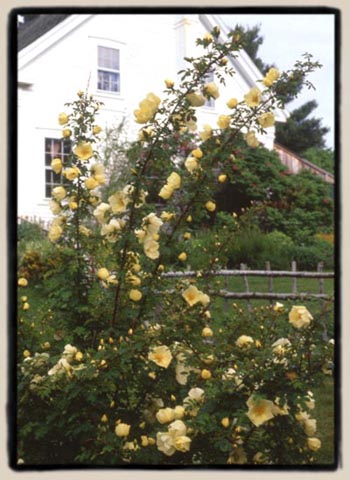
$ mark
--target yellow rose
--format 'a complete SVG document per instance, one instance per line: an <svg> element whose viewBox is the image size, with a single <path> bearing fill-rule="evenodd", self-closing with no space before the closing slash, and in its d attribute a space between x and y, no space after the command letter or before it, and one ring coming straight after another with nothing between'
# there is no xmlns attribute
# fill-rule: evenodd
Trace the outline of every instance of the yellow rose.
<svg viewBox="0 0 350 480"><path fill-rule="evenodd" d="M204 368L201 372L201 378L205 380L210 379L212 376L211 372L209 370L205 369Z"/></svg>
<svg viewBox="0 0 350 480"><path fill-rule="evenodd" d="M226 182L227 178L227 175L226 174L222 174L218 176L218 180L221 184L222 183Z"/></svg>
<svg viewBox="0 0 350 480"><path fill-rule="evenodd" d="M71 210L76 210L78 207L78 202L77 204L76 200L74 196L71 200L70 198L68 205Z"/></svg>
<svg viewBox="0 0 350 480"><path fill-rule="evenodd" d="M149 443L148 439L146 435L141 435L141 446L146 447L150 444Z"/></svg>
<svg viewBox="0 0 350 480"><path fill-rule="evenodd" d="M206 209L210 212L214 212L216 208L216 204L214 202L210 201L207 201L205 205Z"/></svg>
<svg viewBox="0 0 350 480"><path fill-rule="evenodd" d="M220 129L225 129L229 127L230 126L231 118L229 115L220 115L218 118L218 119L217 123Z"/></svg>
<svg viewBox="0 0 350 480"><path fill-rule="evenodd" d="M130 425L124 423L120 423L116 425L115 432L116 436L121 437L126 437L129 435L130 429L131 428Z"/></svg>
<svg viewBox="0 0 350 480"><path fill-rule="evenodd" d="M71 181L78 177L81 173L80 169L76 167L69 167L71 168L66 168L62 173L67 179Z"/></svg>
<svg viewBox="0 0 350 480"><path fill-rule="evenodd" d="M28 350L24 350L23 352L23 356L26 358L30 357L31 355L30 351Z"/></svg>
<svg viewBox="0 0 350 480"><path fill-rule="evenodd" d="M55 200L59 201L65 198L67 194L65 188L61 186L57 186L52 190L52 194L55 199Z"/></svg>
<svg viewBox="0 0 350 480"><path fill-rule="evenodd" d="M269 87L279 78L280 74L279 70L276 68L271 68L267 73L263 79L263 84L268 87Z"/></svg>
<svg viewBox="0 0 350 480"><path fill-rule="evenodd" d="M144 100L139 103L139 109L134 111L135 121L142 124L147 122L152 119L152 118L156 113L158 109L160 102L160 98L153 93L149 93Z"/></svg>
<svg viewBox="0 0 350 480"><path fill-rule="evenodd" d="M167 179L167 184L171 186L174 189L179 189L181 185L181 178L179 174L175 172L172 172Z"/></svg>
<svg viewBox="0 0 350 480"><path fill-rule="evenodd" d="M131 284L132 286L136 286L136 287L141 285L141 279L135 275L131 274L130 275L130 271L126 278L127 282Z"/></svg>
<svg viewBox="0 0 350 480"><path fill-rule="evenodd" d="M197 149L192 150L191 155L197 159L201 159L203 157L203 153L201 149L199 148L195 148Z"/></svg>
<svg viewBox="0 0 350 480"><path fill-rule="evenodd" d="M284 305L282 303L278 302L276 302L275 306L274 304L273 310L278 312L279 311L283 311L284 307Z"/></svg>
<svg viewBox="0 0 350 480"><path fill-rule="evenodd" d="M304 431L307 436L311 437L316 433L317 427L317 423L316 419L306 419L304 423Z"/></svg>
<svg viewBox="0 0 350 480"><path fill-rule="evenodd" d="M78 160L87 160L93 156L93 150L92 146L90 142L80 142L77 146L73 151L75 155L80 159Z"/></svg>
<svg viewBox="0 0 350 480"><path fill-rule="evenodd" d="M22 307L22 308L24 311L29 310L30 306L28 302L25 302Z"/></svg>
<svg viewBox="0 0 350 480"><path fill-rule="evenodd" d="M101 417L101 421L102 423L106 423L108 422L108 418L106 414L103 414Z"/></svg>
<svg viewBox="0 0 350 480"><path fill-rule="evenodd" d="M171 408L163 408L165 409L161 409L156 413L156 417L160 424L168 423L172 422L175 418L175 411Z"/></svg>
<svg viewBox="0 0 350 480"><path fill-rule="evenodd" d="M191 238L191 234L190 232L186 232L183 234L183 238L186 240L192 239Z"/></svg>
<svg viewBox="0 0 350 480"><path fill-rule="evenodd" d="M174 81L170 79L165 79L164 81L167 88L172 88L174 85Z"/></svg>
<svg viewBox="0 0 350 480"><path fill-rule="evenodd" d="M203 127L203 131L199 133L200 138L204 141L209 139L212 135L212 129L210 125L206 124Z"/></svg>
<svg viewBox="0 0 350 480"><path fill-rule="evenodd" d="M50 200L49 205L49 207L52 213L55 215L59 214L61 211L61 205L57 202L54 200Z"/></svg>
<svg viewBox="0 0 350 480"><path fill-rule="evenodd" d="M227 107L231 109L235 108L238 104L238 100L236 98L233 98L229 99L226 103Z"/></svg>
<svg viewBox="0 0 350 480"><path fill-rule="evenodd" d="M314 437L309 437L307 440L307 445L310 450L314 451L318 451L321 447L321 442L318 438Z"/></svg>
<svg viewBox="0 0 350 480"><path fill-rule="evenodd" d="M117 191L107 199L111 207L113 213L117 214L125 211L130 200L126 193L123 191Z"/></svg>
<svg viewBox="0 0 350 480"><path fill-rule="evenodd" d="M261 92L259 88L255 87L254 86L245 96L244 94L244 99L248 106L251 107L256 107L260 104L261 98Z"/></svg>
<svg viewBox="0 0 350 480"><path fill-rule="evenodd" d="M272 350L275 354L280 356L284 355L287 350L291 347L291 342L286 338L280 338L272 344L273 350Z"/></svg>
<svg viewBox="0 0 350 480"><path fill-rule="evenodd" d="M72 135L72 131L70 129L66 128L67 129L63 129L62 132L62 137L67 138L68 138Z"/></svg>
<svg viewBox="0 0 350 480"><path fill-rule="evenodd" d="M183 252L178 255L178 259L183 262L187 260L187 254L184 252Z"/></svg>
<svg viewBox="0 0 350 480"><path fill-rule="evenodd" d="M28 282L26 278L22 277L18 279L18 286L25 287L28 285Z"/></svg>
<svg viewBox="0 0 350 480"><path fill-rule="evenodd" d="M62 162L60 158L54 158L51 162L51 167L53 171L57 174L59 174L61 172L62 168Z"/></svg>
<svg viewBox="0 0 350 480"><path fill-rule="evenodd" d="M274 406L273 402L269 400L262 399L251 395L246 403L249 408L247 415L250 420L254 425L258 427L267 421L273 418L274 416L273 412Z"/></svg>
<svg viewBox="0 0 350 480"><path fill-rule="evenodd" d="M100 223L104 223L105 219L104 218L105 213L112 208L109 205L105 203L101 203L94 211L93 214L97 219Z"/></svg>
<svg viewBox="0 0 350 480"><path fill-rule="evenodd" d="M242 335L236 340L235 344L240 348L253 344L254 342L253 338L250 336Z"/></svg>
<svg viewBox="0 0 350 480"><path fill-rule="evenodd" d="M174 436L171 434L167 432L157 432L156 438L158 439L156 441L158 450L162 452L166 455L169 456L173 455L176 451L176 449L174 445Z"/></svg>
<svg viewBox="0 0 350 480"><path fill-rule="evenodd" d="M182 294L182 296L189 306L192 306L200 302L203 306L207 306L210 301L210 300L209 296L203 293L202 291L198 290L196 286L192 285L186 289Z"/></svg>
<svg viewBox="0 0 350 480"><path fill-rule="evenodd" d="M204 86L204 93L207 97L216 99L220 96L219 91L217 86L214 82L210 82L205 85Z"/></svg>
<svg viewBox="0 0 350 480"><path fill-rule="evenodd" d="M89 190L91 190L97 187L99 184L95 179L94 177L88 177L85 181L84 183L86 188Z"/></svg>
<svg viewBox="0 0 350 480"><path fill-rule="evenodd" d="M206 101L205 97L201 94L197 92L193 92L186 95L187 100L189 101L192 106L196 107L200 107L204 105Z"/></svg>
<svg viewBox="0 0 350 480"><path fill-rule="evenodd" d="M202 336L205 337L211 337L213 336L213 332L211 328L209 327L204 327L202 330Z"/></svg>
<svg viewBox="0 0 350 480"><path fill-rule="evenodd" d="M298 329L303 328L309 326L313 318L312 316L305 306L293 306L290 312L289 313L289 323L291 323L294 327Z"/></svg>
<svg viewBox="0 0 350 480"><path fill-rule="evenodd" d="M75 354L75 360L80 362L83 358L83 353L79 351Z"/></svg>
<svg viewBox="0 0 350 480"><path fill-rule="evenodd" d="M244 138L246 142L250 147L255 148L259 145L260 141L256 138L255 133L254 131L248 131L244 136Z"/></svg>
<svg viewBox="0 0 350 480"><path fill-rule="evenodd" d="M156 240L146 238L144 242L144 252L147 257L153 260L157 259L160 255L159 250L159 244Z"/></svg>
<svg viewBox="0 0 350 480"><path fill-rule="evenodd" d="M192 173L196 170L197 170L199 166L196 158L191 156L187 158L184 164L188 172Z"/></svg>
<svg viewBox="0 0 350 480"><path fill-rule="evenodd" d="M139 290L135 289L131 289L129 293L129 298L133 301L137 302L141 300L142 296L142 292Z"/></svg>
<svg viewBox="0 0 350 480"><path fill-rule="evenodd" d="M100 268L97 272L97 276L102 280L108 280L106 279L110 276L110 272L105 268Z"/></svg>
<svg viewBox="0 0 350 480"><path fill-rule="evenodd" d="M165 221L166 222L168 222L172 220L175 216L175 214L173 213L168 212L164 211L161 215L161 219Z"/></svg>
<svg viewBox="0 0 350 480"><path fill-rule="evenodd" d="M213 39L211 34L210 33L206 33L203 38L205 40L210 43L211 43Z"/></svg>
<svg viewBox="0 0 350 480"><path fill-rule="evenodd" d="M98 135L102 130L102 128L100 126L96 125L94 126L93 127L93 134Z"/></svg>
<svg viewBox="0 0 350 480"><path fill-rule="evenodd" d="M275 118L273 113L271 112L266 112L259 116L258 121L260 125L264 128L267 128L273 126L275 122Z"/></svg>
<svg viewBox="0 0 350 480"><path fill-rule="evenodd" d="M221 421L221 423L224 428L228 428L230 424L230 421L228 417L224 417Z"/></svg>
<svg viewBox="0 0 350 480"><path fill-rule="evenodd" d="M185 410L183 406L179 405L176 405L174 409L174 415L175 419L179 419L183 418L184 414L185 414Z"/></svg>
<svg viewBox="0 0 350 480"><path fill-rule="evenodd" d="M172 195L174 191L174 190L169 184L165 184L161 189L158 195L165 200L169 199Z"/></svg>
<svg viewBox="0 0 350 480"><path fill-rule="evenodd" d="M155 347L151 348L151 349L148 355L148 360L152 361L162 368L168 368L169 364L171 363L172 359L173 358L169 348L167 346L163 345L161 346Z"/></svg>
<svg viewBox="0 0 350 480"><path fill-rule="evenodd" d="M180 435L175 437L174 444L176 450L181 452L185 452L190 450L190 446L191 440L188 436L182 435Z"/></svg>
<svg viewBox="0 0 350 480"><path fill-rule="evenodd" d="M60 113L58 117L58 121L59 125L65 125L69 120L69 118L67 114L63 112L61 113Z"/></svg>
<svg viewBox="0 0 350 480"><path fill-rule="evenodd" d="M53 242L57 241L61 236L63 232L62 228L58 225L52 225L49 229L48 236L49 240Z"/></svg>

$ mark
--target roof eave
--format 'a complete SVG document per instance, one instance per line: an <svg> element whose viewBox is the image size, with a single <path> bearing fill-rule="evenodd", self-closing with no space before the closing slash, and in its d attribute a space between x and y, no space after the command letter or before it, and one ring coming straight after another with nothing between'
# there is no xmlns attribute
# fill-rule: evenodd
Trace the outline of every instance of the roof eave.
<svg viewBox="0 0 350 480"><path fill-rule="evenodd" d="M19 71L38 56L76 28L93 16L90 14L76 14L69 16L50 30L41 36L18 52L18 69Z"/></svg>

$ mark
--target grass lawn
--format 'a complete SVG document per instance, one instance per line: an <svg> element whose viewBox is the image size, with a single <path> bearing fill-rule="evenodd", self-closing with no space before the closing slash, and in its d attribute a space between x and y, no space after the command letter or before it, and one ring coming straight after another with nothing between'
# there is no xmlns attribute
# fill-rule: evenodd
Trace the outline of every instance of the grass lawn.
<svg viewBox="0 0 350 480"><path fill-rule="evenodd" d="M334 383L332 378L325 378L323 384L313 389L313 391L316 403L314 416L317 420L317 435L322 443L322 447L315 455L316 463L320 465L332 464L335 460L334 455L334 439L335 441L334 432Z"/></svg>

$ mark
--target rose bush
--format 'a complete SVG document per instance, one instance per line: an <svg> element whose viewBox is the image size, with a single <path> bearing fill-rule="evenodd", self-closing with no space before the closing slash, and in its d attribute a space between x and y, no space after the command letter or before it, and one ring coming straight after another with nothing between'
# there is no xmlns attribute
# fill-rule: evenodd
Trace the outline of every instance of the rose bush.
<svg viewBox="0 0 350 480"><path fill-rule="evenodd" d="M130 178L125 186L103 197L101 187L108 181L96 145L100 132L95 123L100 104L86 93L78 92L78 100L66 105L67 113L60 113L59 122L71 131L72 153L62 167L56 161L51 167L65 172L65 185L54 188L52 208L54 218L48 234L60 260L31 291L31 279L19 278L20 303L19 312L18 453L26 465L208 465L239 464L298 465L312 463L316 452L321 446L312 412L314 404L311 387L332 358L333 344L322 341L323 328L305 306L266 308L246 313L234 304L224 313L220 305L220 292L215 292L205 272L213 269L220 250L207 253L207 267L191 278L168 279L164 274L175 265L182 270L192 263L189 246L195 238L198 222L214 220L216 205L212 199L229 173L231 152L236 139L245 132L248 145L259 149L256 135L273 123L273 111L279 104L275 89L279 78L275 70L267 75L260 89L253 88L241 102L228 98L230 112L220 119L218 128L207 126L179 154L179 141L196 128L196 110L206 98L218 98L226 76L234 74L226 58L241 49L241 40L233 31L224 45L219 40L220 30L214 29L210 36L197 40L206 50L201 57L187 59L191 66L180 72L182 84L166 79L164 98L150 92L135 111L135 121L143 125L138 140L129 149ZM45 296L40 309L29 308L32 294ZM312 71L316 65L309 61L297 71ZM148 190L151 177L156 199L152 202ZM227 162L217 162L218 152L227 152ZM208 72L215 72L215 82L205 83Z"/></svg>

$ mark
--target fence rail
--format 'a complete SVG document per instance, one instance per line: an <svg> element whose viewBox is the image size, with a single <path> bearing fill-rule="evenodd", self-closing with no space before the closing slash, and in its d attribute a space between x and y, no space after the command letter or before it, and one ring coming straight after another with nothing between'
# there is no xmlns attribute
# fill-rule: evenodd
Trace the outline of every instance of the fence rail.
<svg viewBox="0 0 350 480"><path fill-rule="evenodd" d="M283 271L270 269L270 262L266 262L266 270L249 270L245 264L241 264L240 269L232 270L222 269L203 272L192 271L176 272L167 272L162 274L162 278L184 278L199 277L204 278L221 276L225 278L225 289L215 290L209 290L208 293L213 296L222 297L226 299L243 299L248 301L248 307L251 308L251 300L255 299L276 300L309 300L316 299L322 301L333 301L335 297L324 292L324 279L331 279L335 277L334 272L324 272L322 261L317 265L317 271L298 271L296 262L292 261L291 270ZM302 278L319 279L319 293L303 292L298 292L297 278ZM248 278L251 277L266 277L268 281L268 292L259 292L251 291ZM282 277L287 277L291 278L291 291L283 293L278 292L274 292L273 279ZM228 290L228 277L243 277L244 291L240 292L233 292Z"/></svg>

